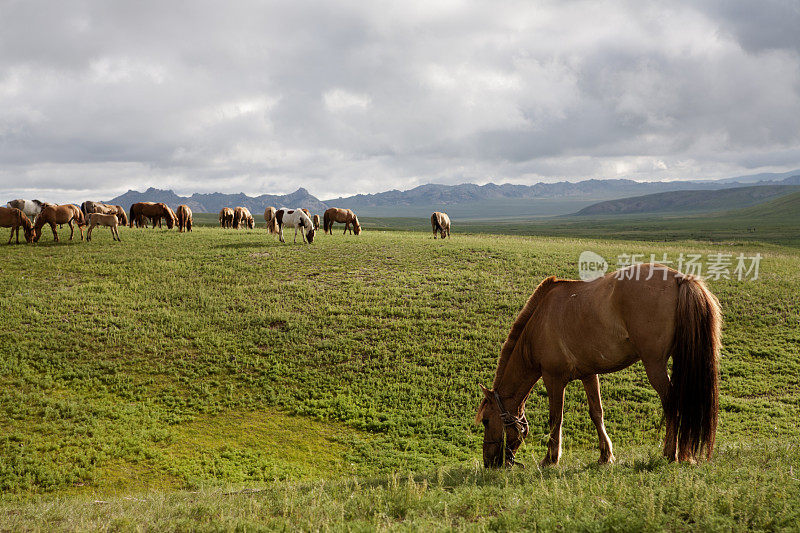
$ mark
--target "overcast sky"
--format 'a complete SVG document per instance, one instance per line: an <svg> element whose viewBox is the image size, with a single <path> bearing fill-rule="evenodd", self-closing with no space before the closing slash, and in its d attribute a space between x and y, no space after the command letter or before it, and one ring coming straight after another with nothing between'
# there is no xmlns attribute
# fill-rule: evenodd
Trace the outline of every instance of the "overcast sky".
<svg viewBox="0 0 800 533"><path fill-rule="evenodd" d="M719 177L800 168L800 2L796 0L721 0L700 2L502 1L471 2L427 0L333 2L293 1L260 2L66 1L0 1L0 198L39 198L58 202L109 198L130 189L171 188L180 193L204 192L287 193L301 186L320 198L414 187L423 183L511 183L624 177L641 180Z"/></svg>

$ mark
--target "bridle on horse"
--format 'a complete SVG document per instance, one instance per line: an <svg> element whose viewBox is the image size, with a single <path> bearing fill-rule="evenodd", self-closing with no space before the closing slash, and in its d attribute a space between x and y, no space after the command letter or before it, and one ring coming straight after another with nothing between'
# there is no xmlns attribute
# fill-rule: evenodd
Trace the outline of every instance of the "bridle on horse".
<svg viewBox="0 0 800 533"><path fill-rule="evenodd" d="M496 390L494 396L504 428L514 427L522 437L522 439L526 438L529 432L529 424L525 416L524 412L518 417L514 416L506 410ZM504 449L506 462L512 465L516 464L523 466L522 464L515 461L515 453L505 444ZM492 441L485 441L484 444L499 444L503 443L503 438L501 435L501 439Z"/></svg>

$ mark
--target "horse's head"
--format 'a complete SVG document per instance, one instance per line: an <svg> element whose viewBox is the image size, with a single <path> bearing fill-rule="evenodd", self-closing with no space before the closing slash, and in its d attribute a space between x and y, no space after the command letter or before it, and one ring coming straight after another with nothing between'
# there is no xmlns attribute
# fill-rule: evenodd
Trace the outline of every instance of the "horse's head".
<svg viewBox="0 0 800 533"><path fill-rule="evenodd" d="M499 396L495 391L480 385L484 396L476 415L475 424L483 423L484 429L483 454L485 468L496 468L502 466L522 465L515 461L515 455L528 433L528 423L523 413L518 418L511 415L505 408Z"/></svg>
<svg viewBox="0 0 800 533"><path fill-rule="evenodd" d="M353 224L353 230L355 235L360 235L361 231L361 227L357 217L354 217Z"/></svg>
<svg viewBox="0 0 800 533"><path fill-rule="evenodd" d="M312 243L316 232L313 228L313 225L312 227L306 234L306 238L308 242L308 243Z"/></svg>
<svg viewBox="0 0 800 533"><path fill-rule="evenodd" d="M33 243L37 243L41 236L42 232L41 228L34 226L30 231ZM27 235L26 238L27 240Z"/></svg>

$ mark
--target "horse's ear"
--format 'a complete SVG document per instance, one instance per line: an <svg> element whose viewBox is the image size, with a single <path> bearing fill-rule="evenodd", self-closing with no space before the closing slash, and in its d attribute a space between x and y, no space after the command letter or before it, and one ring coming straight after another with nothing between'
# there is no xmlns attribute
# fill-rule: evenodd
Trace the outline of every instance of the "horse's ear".
<svg viewBox="0 0 800 533"><path fill-rule="evenodd" d="M484 385L479 383L479 386L483 393L487 400L488 399L492 399L492 398L494 394L493 390L486 388Z"/></svg>

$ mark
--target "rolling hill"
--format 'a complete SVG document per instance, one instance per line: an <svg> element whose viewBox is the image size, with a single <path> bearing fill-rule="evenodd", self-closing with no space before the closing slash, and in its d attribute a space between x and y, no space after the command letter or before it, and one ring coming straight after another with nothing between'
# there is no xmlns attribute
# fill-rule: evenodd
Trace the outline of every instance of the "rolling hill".
<svg viewBox="0 0 800 533"><path fill-rule="evenodd" d="M584 208L577 212L576 216L595 216L664 213L693 213L723 211L756 205L800 190L800 185L763 185L716 190L695 190L673 191L600 202Z"/></svg>

